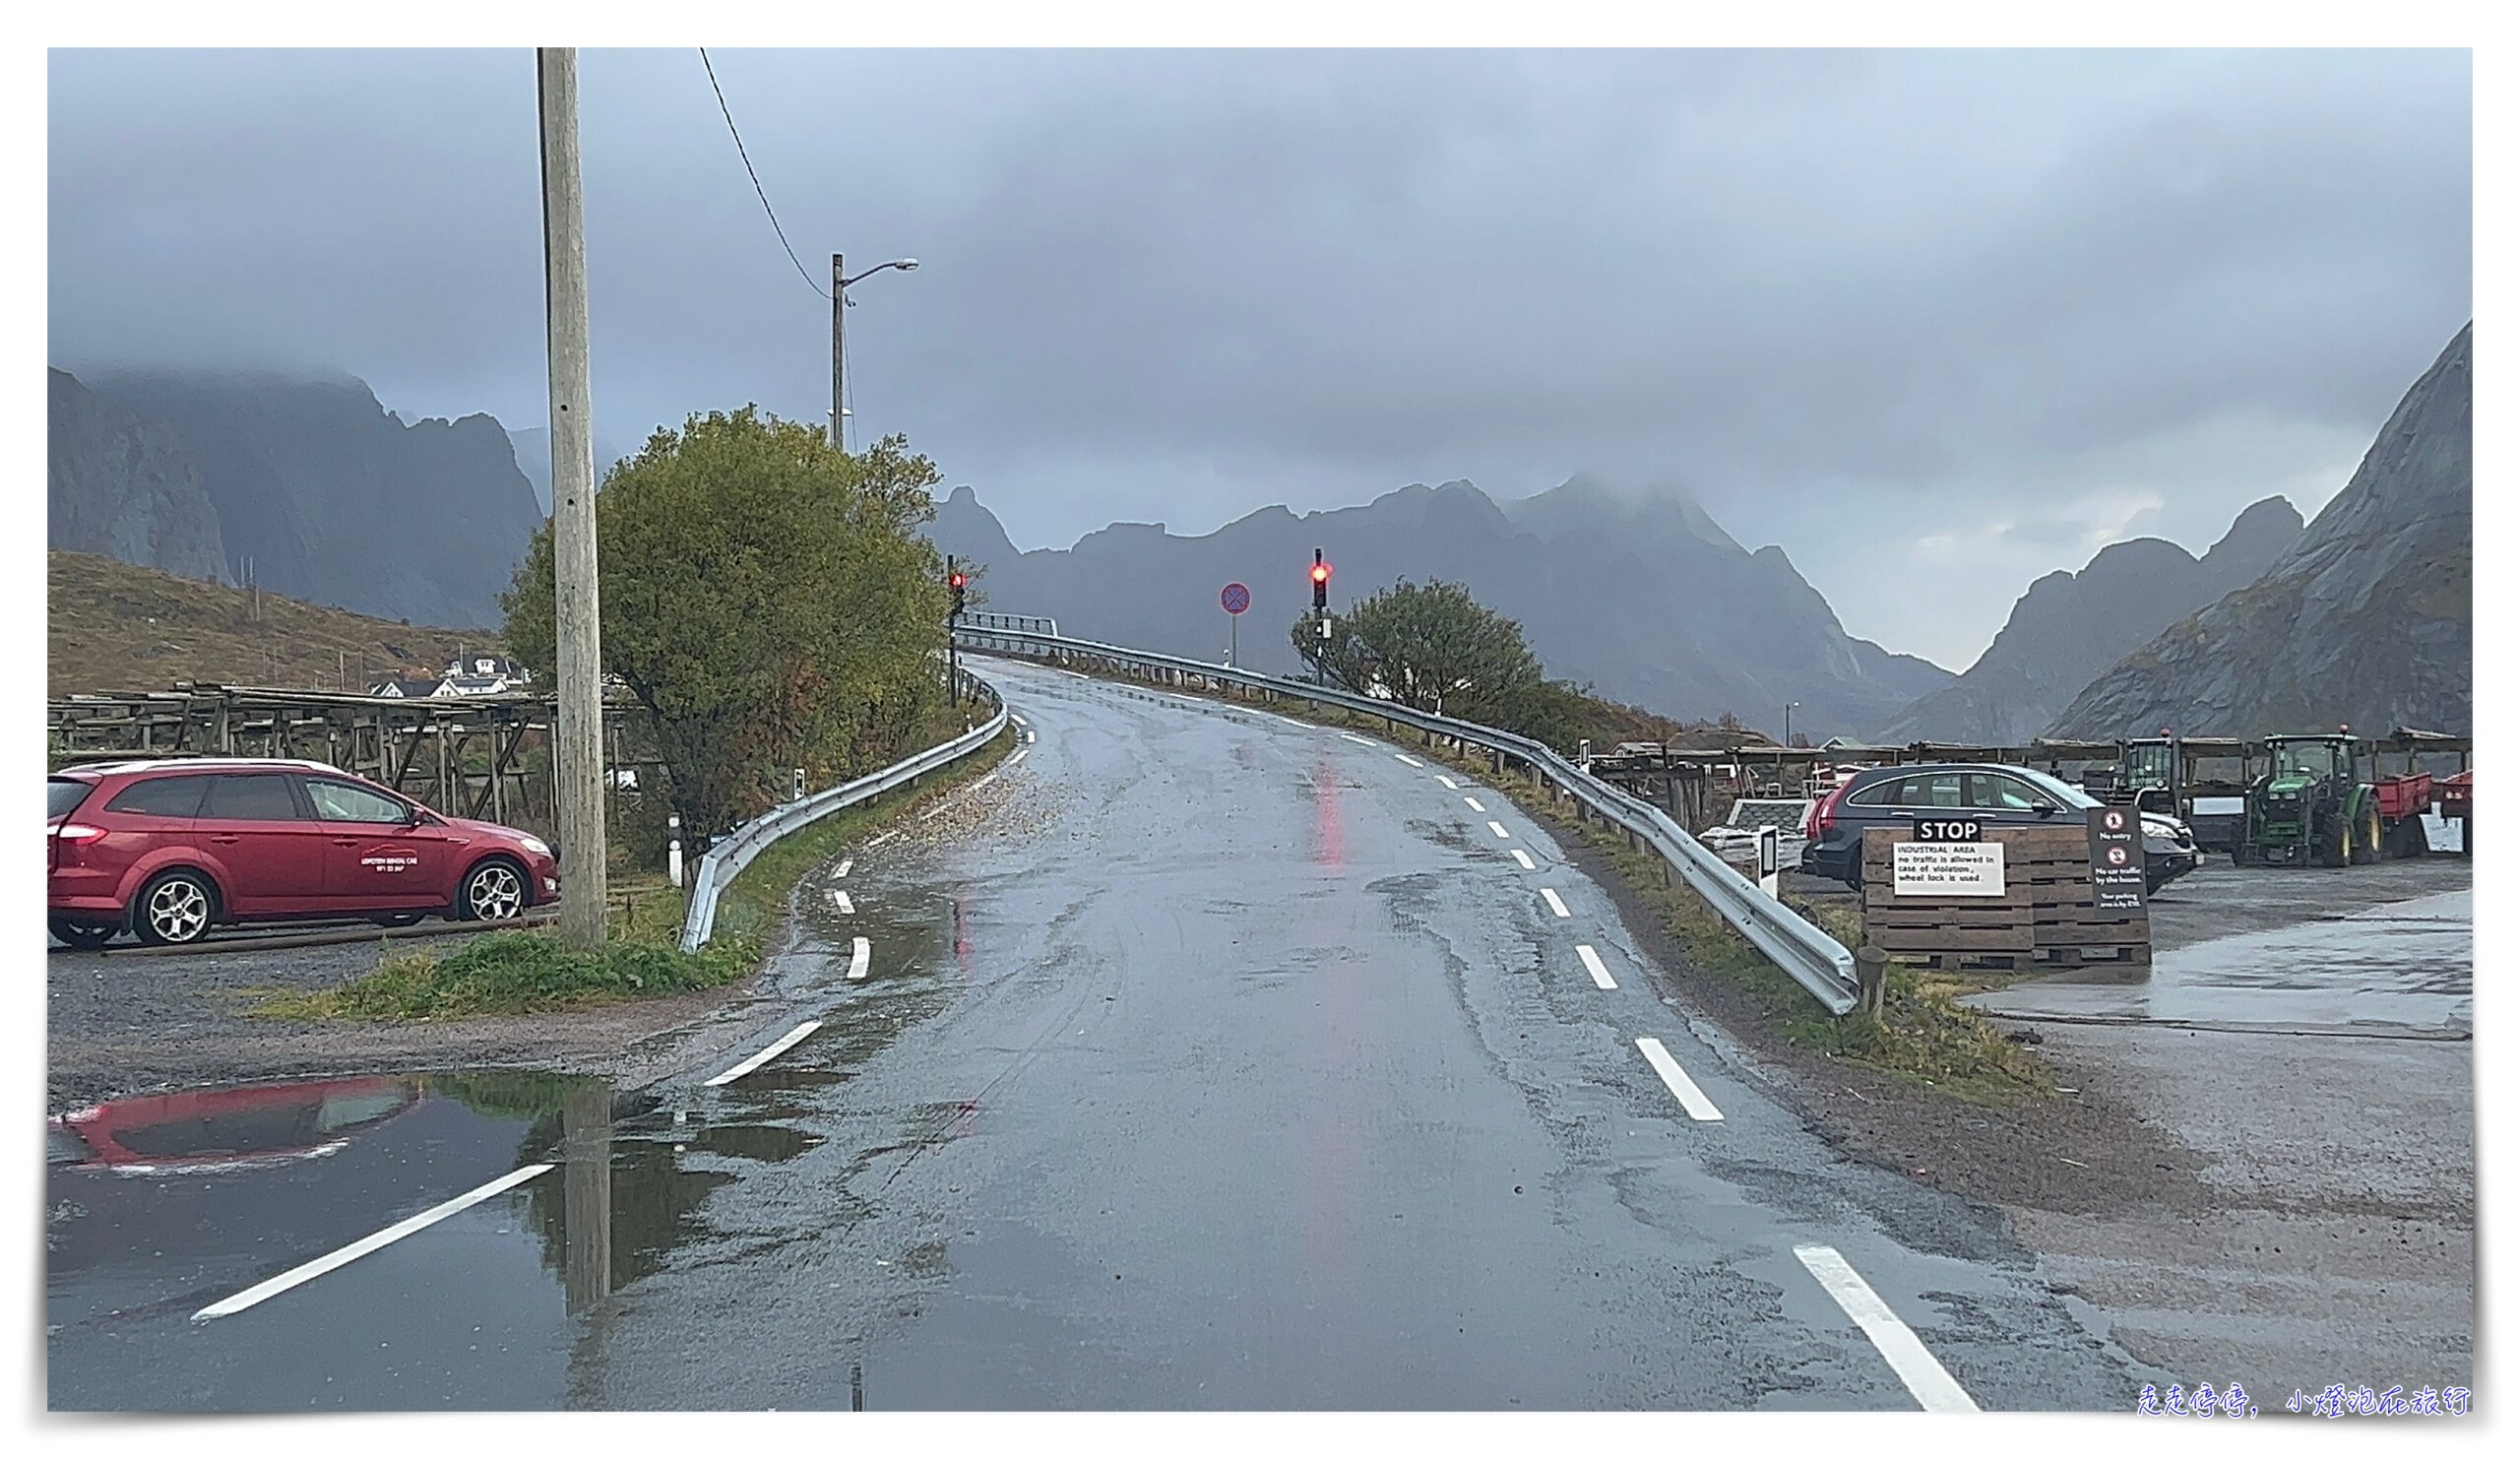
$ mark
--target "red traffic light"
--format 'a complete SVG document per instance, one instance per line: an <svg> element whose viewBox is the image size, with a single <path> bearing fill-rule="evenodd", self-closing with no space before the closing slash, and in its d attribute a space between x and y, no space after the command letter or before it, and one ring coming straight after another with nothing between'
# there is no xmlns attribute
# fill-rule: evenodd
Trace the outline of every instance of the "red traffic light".
<svg viewBox="0 0 2520 1459"><path fill-rule="evenodd" d="M1314 583L1319 584L1325 583L1330 579L1332 568L1326 563L1316 563L1311 570L1311 578Z"/></svg>
<svg viewBox="0 0 2520 1459"><path fill-rule="evenodd" d="M949 580L950 586L956 589L961 589L967 586L968 579L965 574L959 572L952 574Z"/></svg>

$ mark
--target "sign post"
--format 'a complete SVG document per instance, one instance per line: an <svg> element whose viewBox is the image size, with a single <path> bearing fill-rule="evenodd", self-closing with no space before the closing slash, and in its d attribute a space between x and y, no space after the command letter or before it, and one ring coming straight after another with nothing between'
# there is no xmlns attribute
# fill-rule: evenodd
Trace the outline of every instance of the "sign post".
<svg viewBox="0 0 2520 1459"><path fill-rule="evenodd" d="M1228 615L1229 641L1228 666L1233 666L1238 657L1238 618L1250 605L1249 589L1239 582L1228 582L1220 594L1220 604Z"/></svg>
<svg viewBox="0 0 2520 1459"><path fill-rule="evenodd" d="M1758 878L1760 889L1774 900L1780 896L1780 835L1775 826L1761 826L1757 834L1757 853Z"/></svg>
<svg viewBox="0 0 2520 1459"><path fill-rule="evenodd" d="M2104 918L2124 919L2142 916L2145 911L2145 856L2141 840L2139 814L2131 807L2096 806L2086 812L2095 909Z"/></svg>

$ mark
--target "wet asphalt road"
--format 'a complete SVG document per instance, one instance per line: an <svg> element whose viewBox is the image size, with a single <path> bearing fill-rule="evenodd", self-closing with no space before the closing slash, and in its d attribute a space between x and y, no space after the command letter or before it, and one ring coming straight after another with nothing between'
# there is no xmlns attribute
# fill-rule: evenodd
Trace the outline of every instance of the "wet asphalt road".
<svg viewBox="0 0 2520 1459"><path fill-rule="evenodd" d="M2120 1409L2155 1372L2134 1366L2065 1308L1994 1214L1834 1155L1641 965L1610 905L1508 800L1330 730L1026 665L988 666L1036 737L975 796L977 831L944 840L908 832L851 850L849 874L808 883L806 934L772 968L772 984L820 1028L749 1075L710 1088L711 1068L634 1095L587 1081L488 1076L413 1080L414 1101L312 1153L224 1170L56 1165L48 1180L49 1388L55 1408L1912 1408L1954 1385L1983 1407ZM195 1310L527 1163L552 1170L234 1315L197 1322ZM1868 1337L1796 1248L1830 1247L1889 1309ZM1657 1039L1719 1120L1694 1119L1636 1041ZM856 936L869 947L864 980L847 978Z"/></svg>

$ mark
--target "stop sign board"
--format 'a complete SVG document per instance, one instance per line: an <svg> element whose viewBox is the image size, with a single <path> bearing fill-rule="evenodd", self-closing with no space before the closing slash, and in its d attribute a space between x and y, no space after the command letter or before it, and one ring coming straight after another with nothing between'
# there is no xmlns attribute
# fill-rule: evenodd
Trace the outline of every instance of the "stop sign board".
<svg viewBox="0 0 2520 1459"><path fill-rule="evenodd" d="M1239 615L1250 606L1250 594L1246 586L1235 581L1225 586L1220 597L1221 605L1228 614Z"/></svg>

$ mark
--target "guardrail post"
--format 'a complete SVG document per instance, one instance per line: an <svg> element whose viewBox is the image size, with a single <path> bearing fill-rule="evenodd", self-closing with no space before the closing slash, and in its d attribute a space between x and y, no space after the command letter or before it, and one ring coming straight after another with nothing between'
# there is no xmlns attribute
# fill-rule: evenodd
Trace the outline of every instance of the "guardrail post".
<svg viewBox="0 0 2520 1459"><path fill-rule="evenodd" d="M1854 952L1858 982L1858 1011L1878 1017L1882 1010L1886 985L1887 952L1867 942Z"/></svg>

